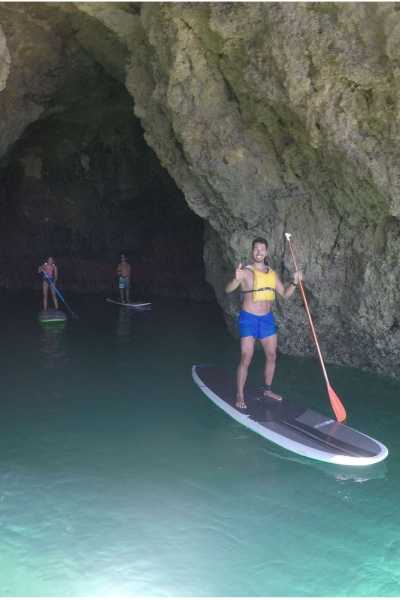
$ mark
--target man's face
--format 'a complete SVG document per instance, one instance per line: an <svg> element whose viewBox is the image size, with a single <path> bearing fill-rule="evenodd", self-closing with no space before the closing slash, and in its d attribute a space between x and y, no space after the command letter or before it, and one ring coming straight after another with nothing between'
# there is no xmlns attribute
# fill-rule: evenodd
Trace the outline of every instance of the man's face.
<svg viewBox="0 0 400 600"><path fill-rule="evenodd" d="M47 261L49 265L52 265L54 262L52 257L48 257L48 261Z"/></svg>
<svg viewBox="0 0 400 600"><path fill-rule="evenodd" d="M261 243L256 243L254 246L252 253L252 256L255 263L263 263L268 253L265 244Z"/></svg>
<svg viewBox="0 0 400 600"><path fill-rule="evenodd" d="M120 258L121 262L125 262L126 260L126 259L125 255L121 255Z"/></svg>

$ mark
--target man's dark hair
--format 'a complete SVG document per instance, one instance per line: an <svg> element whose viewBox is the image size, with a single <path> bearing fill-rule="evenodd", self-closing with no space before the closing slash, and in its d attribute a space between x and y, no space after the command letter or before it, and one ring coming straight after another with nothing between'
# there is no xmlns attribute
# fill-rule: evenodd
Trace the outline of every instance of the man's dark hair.
<svg viewBox="0 0 400 600"><path fill-rule="evenodd" d="M261 237L256 237L252 242L252 250L254 250L254 248L257 243L264 244L267 250L268 248L268 243L266 239Z"/></svg>

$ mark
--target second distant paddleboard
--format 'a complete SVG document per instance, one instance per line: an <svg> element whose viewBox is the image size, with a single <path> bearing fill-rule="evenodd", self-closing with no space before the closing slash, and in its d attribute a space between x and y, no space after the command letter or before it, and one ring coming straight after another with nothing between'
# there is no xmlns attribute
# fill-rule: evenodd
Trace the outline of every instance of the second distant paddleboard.
<svg viewBox="0 0 400 600"><path fill-rule="evenodd" d="M123 303L106 297L106 301L117 305L123 306L127 308L147 308L151 306L151 302L139 303Z"/></svg>

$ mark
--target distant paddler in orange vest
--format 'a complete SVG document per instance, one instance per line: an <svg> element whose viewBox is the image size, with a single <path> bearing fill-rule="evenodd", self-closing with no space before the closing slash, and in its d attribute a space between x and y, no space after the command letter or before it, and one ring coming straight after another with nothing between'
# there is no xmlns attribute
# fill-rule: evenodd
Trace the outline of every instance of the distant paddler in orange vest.
<svg viewBox="0 0 400 600"><path fill-rule="evenodd" d="M266 399L281 401L282 397L271 390L276 364L277 342L277 328L271 307L277 293L285 299L290 298L302 277L300 270L294 273L293 281L285 288L276 273L268 265L268 243L264 238L258 237L252 241L252 254L253 264L243 267L241 263L236 270L234 279L227 284L225 290L228 294L240 287L243 297L242 309L239 315L239 325L241 345L241 357L237 372L237 384L236 407L243 410L247 409L244 396L244 390L249 368L254 352L255 340L259 339L265 354L265 363L263 393Z"/></svg>
<svg viewBox="0 0 400 600"><path fill-rule="evenodd" d="M55 291L54 286L57 281L58 275L58 269L51 255L43 264L39 266L38 271L39 274L42 274L43 278L42 286L43 294L43 310L47 312L48 306L48 292L50 287L50 289L54 305L58 311L58 303Z"/></svg>

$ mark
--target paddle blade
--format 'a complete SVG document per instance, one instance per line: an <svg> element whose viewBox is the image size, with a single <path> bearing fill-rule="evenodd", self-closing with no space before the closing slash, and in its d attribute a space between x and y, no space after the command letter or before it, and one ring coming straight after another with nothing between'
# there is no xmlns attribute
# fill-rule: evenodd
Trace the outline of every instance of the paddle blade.
<svg viewBox="0 0 400 600"><path fill-rule="evenodd" d="M336 393L332 387L328 383L327 387L330 400L332 408L338 422L342 422L346 420L347 416L346 411L341 401Z"/></svg>

